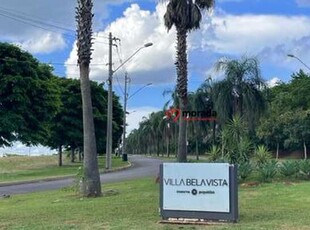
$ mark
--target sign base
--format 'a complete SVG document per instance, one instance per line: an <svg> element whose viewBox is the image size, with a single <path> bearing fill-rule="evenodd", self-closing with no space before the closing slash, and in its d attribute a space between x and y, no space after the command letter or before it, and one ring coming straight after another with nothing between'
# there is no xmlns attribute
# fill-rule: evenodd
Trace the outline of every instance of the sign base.
<svg viewBox="0 0 310 230"><path fill-rule="evenodd" d="M170 169L168 176L165 170L164 164L160 165L160 213L164 221L170 222L171 218L175 220L182 221L191 219L192 220L199 220L203 219L206 223L214 223L214 221L219 222L237 222L239 218L238 211L238 193L237 170L237 165L228 165L227 171L227 175L229 182L228 186L229 190L225 193L227 202L224 205L229 207L229 211L225 212L214 210L199 210L201 209L200 205L209 204L207 199L214 196L216 192L220 194L219 190L212 194L207 192L217 189L215 188L221 189L220 183L214 183L212 189L206 188L208 184L210 188L212 185L211 181L216 181L216 179L208 179L209 174L198 171L197 177L191 171L197 171L198 166L203 168L201 170L208 168L208 164L187 163L182 165L182 171L177 171L181 163L166 163ZM196 210L194 209L193 202L200 193L200 191L206 191L206 194L200 194L206 197L207 202L201 202ZM213 173L215 177L223 171L221 165L216 165L221 169ZM225 198L221 194L216 201L220 202L222 197ZM184 204L190 207L189 209L183 209ZM190 171L192 177L186 178ZM173 189L175 190L167 190L168 186ZM171 208L172 204L176 206L176 208ZM176 202L170 202L173 198ZM184 179L180 177L181 172ZM175 197L181 197L177 200ZM214 204L218 204L218 202L213 202ZM178 177L176 180L173 176ZM204 189L200 189L203 185ZM188 190L186 186L190 187ZM196 193L193 193L194 189ZM193 191L191 193L187 191ZM178 209L180 206L182 209ZM168 205L170 205L168 209Z"/></svg>
<svg viewBox="0 0 310 230"><path fill-rule="evenodd" d="M215 222L202 219L195 219L177 218L170 218L167 220L163 220L158 223L164 224L168 224L183 225L214 225L218 226L219 225L223 225L227 223L228 222L218 222L220 221Z"/></svg>

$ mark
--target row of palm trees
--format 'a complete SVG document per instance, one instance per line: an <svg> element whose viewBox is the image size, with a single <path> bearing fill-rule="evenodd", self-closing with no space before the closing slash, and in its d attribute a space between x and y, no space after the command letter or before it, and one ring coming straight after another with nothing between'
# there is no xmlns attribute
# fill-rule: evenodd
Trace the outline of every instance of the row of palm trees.
<svg viewBox="0 0 310 230"><path fill-rule="evenodd" d="M163 111L153 112L141 122L139 128L134 130L128 137L128 152L135 154L166 154L168 156L172 153L178 155L178 138L180 130L179 126L182 119L186 125L186 147L189 153L195 155L198 159L200 154L207 151L211 146L219 142L224 146L229 134L224 126L233 126L229 129L234 130L234 140L241 143L246 140L241 138L247 130L249 138L255 136L255 128L259 119L266 107L265 84L260 74L259 64L256 58L250 57L244 57L239 60L222 59L215 64L216 70L223 72L225 76L223 80L214 82L209 77L195 92L187 94L187 110L192 111L204 111L215 110L217 113L217 121L211 121L200 120L190 121L186 121L180 117L177 123L165 116L165 111L172 108L179 108L179 101L176 95L177 90L164 92L164 95L171 93L171 99L164 106Z"/></svg>

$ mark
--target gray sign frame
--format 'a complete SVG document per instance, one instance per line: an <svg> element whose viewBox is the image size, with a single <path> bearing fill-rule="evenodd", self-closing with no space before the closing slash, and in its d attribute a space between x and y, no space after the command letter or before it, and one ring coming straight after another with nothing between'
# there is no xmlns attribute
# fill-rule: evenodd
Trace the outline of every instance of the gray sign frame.
<svg viewBox="0 0 310 230"><path fill-rule="evenodd" d="M181 218L200 219L216 221L222 221L237 222L239 218L238 199L238 190L237 169L237 165L229 165L229 174L230 208L230 212L211 212L197 211L165 210L163 207L163 164L161 164L160 167L160 213L163 220L167 220L170 218ZM194 164L196 163L191 163Z"/></svg>

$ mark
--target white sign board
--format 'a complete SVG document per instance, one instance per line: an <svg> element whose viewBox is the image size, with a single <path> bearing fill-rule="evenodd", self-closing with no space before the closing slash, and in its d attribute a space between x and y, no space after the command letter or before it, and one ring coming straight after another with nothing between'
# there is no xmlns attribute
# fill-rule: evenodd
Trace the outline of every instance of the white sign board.
<svg viewBox="0 0 310 230"><path fill-rule="evenodd" d="M166 210L193 211L216 212L222 212L226 213L230 212L229 170L229 164L225 163L163 163L163 209Z"/></svg>

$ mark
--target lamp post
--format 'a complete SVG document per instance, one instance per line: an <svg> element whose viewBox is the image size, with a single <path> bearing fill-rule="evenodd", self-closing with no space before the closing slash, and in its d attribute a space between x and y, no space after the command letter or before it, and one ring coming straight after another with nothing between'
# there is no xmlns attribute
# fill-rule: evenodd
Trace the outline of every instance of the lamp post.
<svg viewBox="0 0 310 230"><path fill-rule="evenodd" d="M299 58L296 56L292 54L287 54L288 57L297 59L300 63L302 63L309 71L310 69L310 67L306 64Z"/></svg>
<svg viewBox="0 0 310 230"><path fill-rule="evenodd" d="M113 109L112 92L112 86L113 74L118 70L126 63L134 57L138 52L144 48L149 47L153 45L153 43L147 43L138 49L115 69L116 70L112 70L112 52L113 40L111 32L109 35L109 75L108 82L109 86L108 91L108 102L107 123L107 130L106 151L106 169L111 169L112 144L113 141L112 136L113 136L112 131L112 126L113 112L112 107Z"/></svg>
<svg viewBox="0 0 310 230"><path fill-rule="evenodd" d="M123 137L122 154L122 160L124 161L128 161L128 157L126 151L126 124L127 108L127 104L128 100L144 88L148 86L152 85L152 83L149 83L140 88L132 94L133 95L128 96L127 89L127 84L129 81L128 75L126 72L125 77L125 85L124 106L124 110L123 117L124 115L123 122Z"/></svg>

